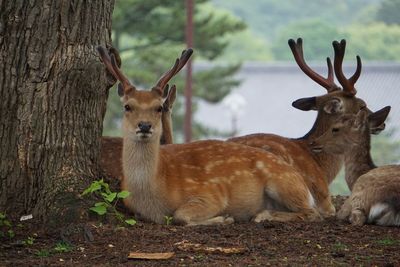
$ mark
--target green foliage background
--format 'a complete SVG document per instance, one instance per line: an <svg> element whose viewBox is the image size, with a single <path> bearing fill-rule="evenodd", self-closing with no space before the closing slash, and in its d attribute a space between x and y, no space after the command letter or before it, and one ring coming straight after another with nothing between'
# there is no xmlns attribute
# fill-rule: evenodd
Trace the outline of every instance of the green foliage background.
<svg viewBox="0 0 400 267"><path fill-rule="evenodd" d="M313 60L322 60L333 53L330 44L333 40L346 39L351 45L346 53L346 58L353 59L356 53L362 55L363 60L386 61L384 60L400 61L400 53L398 53L400 45L400 0L354 0L350 1L342 0L335 1L321 0L312 1L302 0L289 0L285 1L275 0L250 0L246 1L236 0L212 0L217 7L224 8L246 21L250 32L258 42L264 42L265 46L262 53L270 57L261 56L258 61L270 61L291 60L290 51L287 47L287 39L301 37L308 43L304 49L308 59ZM245 42L252 39L248 37L234 39L229 47L238 47L237 42ZM250 44L246 43L244 49L250 48L249 53L251 60L253 52ZM224 59L233 60L235 53L223 56ZM312 44L306 41L312 39ZM244 32L237 34L244 36ZM242 49L241 53L247 52Z"/></svg>

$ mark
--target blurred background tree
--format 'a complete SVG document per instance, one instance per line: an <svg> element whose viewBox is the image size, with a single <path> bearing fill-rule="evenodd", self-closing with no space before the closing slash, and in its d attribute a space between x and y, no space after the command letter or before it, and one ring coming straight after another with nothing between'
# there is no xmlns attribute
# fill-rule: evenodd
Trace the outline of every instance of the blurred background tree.
<svg viewBox="0 0 400 267"><path fill-rule="evenodd" d="M376 17L378 21L381 21L389 25L394 24L400 25L400 1L398 0L385 0L383 1L382 1L377 11L377 13Z"/></svg>
<svg viewBox="0 0 400 267"><path fill-rule="evenodd" d="M282 28L277 37L273 43L272 51L275 59L289 61L293 60L293 56L290 49L288 49L287 42L289 38L296 38L301 36L306 43L304 50L305 56L310 60L324 60L327 56L332 54L332 48L326 40L333 40L338 37L338 32L337 28L321 19L313 18L314 19L309 19L293 22ZM308 41L312 39L312 42Z"/></svg>
<svg viewBox="0 0 400 267"><path fill-rule="evenodd" d="M290 51L287 47L287 39L292 38L303 37L306 41L311 39L312 43L308 42L304 49L309 60L323 60L327 56L332 55L333 51L329 45L334 39L339 40L345 38L351 45L346 53L346 58L353 59L356 54L361 54L364 60L373 60L378 61L389 60L400 61L400 53L398 53L400 45L400 0L358 0L348 1L342 0L334 1L320 0L316 1L298 0L289 0L285 1L275 0L251 0L247 1L235 0L228 1L224 0L212 0L216 6L228 10L248 23L248 36L247 40L255 39L260 43L265 43L263 54L270 54L269 58L262 55L257 61L270 61L293 60ZM236 53L229 53L229 60L234 61L235 55L251 53L251 46L247 44ZM250 52L246 51L248 46Z"/></svg>

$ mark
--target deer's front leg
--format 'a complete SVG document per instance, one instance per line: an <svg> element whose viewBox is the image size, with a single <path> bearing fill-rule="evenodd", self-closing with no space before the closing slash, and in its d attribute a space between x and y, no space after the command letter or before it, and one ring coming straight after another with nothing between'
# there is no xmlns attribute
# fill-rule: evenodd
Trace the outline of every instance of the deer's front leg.
<svg viewBox="0 0 400 267"><path fill-rule="evenodd" d="M352 224L357 226L361 226L365 224L367 219L366 215L363 211L359 209L356 209L351 211L350 219L349 219L351 223Z"/></svg>
<svg viewBox="0 0 400 267"><path fill-rule="evenodd" d="M336 210L331 200L331 196L329 194L328 197L324 200L322 202L319 206L319 211L323 218L327 218L335 216Z"/></svg>
<svg viewBox="0 0 400 267"><path fill-rule="evenodd" d="M234 222L234 220L232 217L222 216L218 216L223 210L223 205L222 201L219 201L210 197L195 197L188 202L184 204L175 211L174 216L174 222L180 222L188 226L201 225L226 224L230 224Z"/></svg>
<svg viewBox="0 0 400 267"><path fill-rule="evenodd" d="M338 220L347 220L349 217L351 213L352 208L350 196L344 203L341 207L336 216Z"/></svg>

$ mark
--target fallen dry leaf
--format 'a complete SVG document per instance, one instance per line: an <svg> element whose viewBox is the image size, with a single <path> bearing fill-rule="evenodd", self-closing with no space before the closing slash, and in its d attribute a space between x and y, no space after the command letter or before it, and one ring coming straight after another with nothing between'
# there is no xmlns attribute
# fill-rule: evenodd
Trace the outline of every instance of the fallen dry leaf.
<svg viewBox="0 0 400 267"><path fill-rule="evenodd" d="M192 243L186 240L183 240L183 241L175 243L174 245L179 249L185 251L194 251L198 252L199 251L209 253L215 253L234 254L238 254L242 253L246 251L246 248L240 247L211 247L200 244Z"/></svg>
<svg viewBox="0 0 400 267"><path fill-rule="evenodd" d="M128 259L135 259L154 260L163 260L172 258L174 256L174 252L158 253L146 253L136 252L132 252L128 255Z"/></svg>

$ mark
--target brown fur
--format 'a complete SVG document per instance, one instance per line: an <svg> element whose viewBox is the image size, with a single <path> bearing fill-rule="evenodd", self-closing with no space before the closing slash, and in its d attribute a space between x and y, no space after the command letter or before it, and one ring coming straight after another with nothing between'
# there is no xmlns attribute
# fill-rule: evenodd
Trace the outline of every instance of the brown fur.
<svg viewBox="0 0 400 267"><path fill-rule="evenodd" d="M335 211L330 199L328 186L336 176L343 163L343 155L332 155L324 152L319 154L314 153L308 148L308 144L321 135L327 130L338 117L344 114L355 114L362 109L368 110L364 101L355 97L356 91L354 86L361 73L361 59L357 55L357 67L355 72L351 78L347 79L344 75L342 69L342 65L345 52L346 41L342 39L340 43L335 40L332 44L335 52L334 63L334 72L333 67L329 58L327 58L328 72L327 78L323 77L311 69L305 62L302 46L303 42L300 37L297 41L291 40L288 42L297 63L304 73L327 90L327 94L318 97L304 98L295 101L292 105L297 108L303 110L317 110L318 114L317 118L311 130L304 137L297 139L292 139L270 134L262 134L252 135L230 139L228 141L240 143L270 151L279 156L296 169L298 173L307 185L310 191L317 192L314 196L319 210L324 217L334 215ZM334 81L334 73L338 79L343 89L337 86ZM371 129L372 133L383 128L380 124L376 129ZM312 184L318 188L311 188Z"/></svg>
<svg viewBox="0 0 400 267"><path fill-rule="evenodd" d="M101 138L100 165L107 176L115 178L121 180L123 175L122 166L122 156L123 138L119 137L110 137L104 136ZM161 145L168 144L173 144L172 112L172 108L176 97L176 88L177 87L173 86L170 91L168 95L166 100L163 105L163 110L161 118L163 127L162 134L160 141Z"/></svg>
<svg viewBox="0 0 400 267"><path fill-rule="evenodd" d="M339 118L335 124L323 135L314 142L314 148L322 149L329 153L345 154L346 180L352 192L351 196L346 201L338 213L338 219L349 219L352 224L359 225L366 223L374 223L382 225L400 225L400 217L397 200L400 198L400 165L391 165L379 167L375 166L371 158L370 151L370 122L365 111L360 111L358 115L346 116ZM383 117L383 121L386 118L387 114Z"/></svg>
<svg viewBox="0 0 400 267"><path fill-rule="evenodd" d="M318 111L317 118L312 128L304 137L297 139L293 139L271 134L256 134L233 138L227 141L239 143L254 147L261 148L274 154L280 157L293 167L302 178L309 189L314 195L319 210L324 217L332 216L335 212L334 206L331 202L328 186L336 176L343 164L343 156L326 153L315 153L311 151L308 145L317 137L323 134L333 123L337 118L343 114L354 114L366 106L365 102L358 98L349 95L342 91L335 91L315 98L315 107Z"/></svg>
<svg viewBox="0 0 400 267"><path fill-rule="evenodd" d="M173 215L175 220L189 225L204 224L231 223L235 220L247 220L254 217L255 221L270 220L284 221L301 219L306 220L320 220L320 215L315 208L312 194L296 171L279 157L256 148L220 141L201 141L187 144L160 146L162 122L161 118L163 99L163 89L168 81L183 67L192 53L191 49L185 50L169 71L164 74L151 91L138 91L121 72L117 66L114 57L109 55L102 46L97 49L109 72L122 83L124 96L122 100L125 111L123 119L123 172L122 188L133 193L123 201L128 208L157 223L163 223L165 216ZM286 211L265 211L276 206L284 207Z"/></svg>
<svg viewBox="0 0 400 267"><path fill-rule="evenodd" d="M101 139L100 161L100 165L102 169L108 177L116 178L120 180L122 176L122 149L123 143L121 137L112 137L103 136Z"/></svg>
<svg viewBox="0 0 400 267"><path fill-rule="evenodd" d="M275 155L251 147L219 141L200 141L186 144L159 146L161 117L156 111L158 106L162 103L161 97L157 97L151 92L137 91L124 99L124 105L131 105L133 112L125 112L123 123L124 144L123 156L124 179L122 183L122 188L132 193L124 202L132 211L140 213L144 217L158 223L164 222L166 216L173 216L175 221L190 225L201 224L229 223L235 220L248 220L254 217L258 221L264 220L257 215L273 204L265 202L264 195L268 195L270 200L278 203L292 212L282 212L274 214L266 219L281 221L304 219L304 220L319 220L319 214L314 208L311 194L301 178L291 166ZM150 122L153 130L150 136L144 137L137 131L137 125L142 121Z"/></svg>

